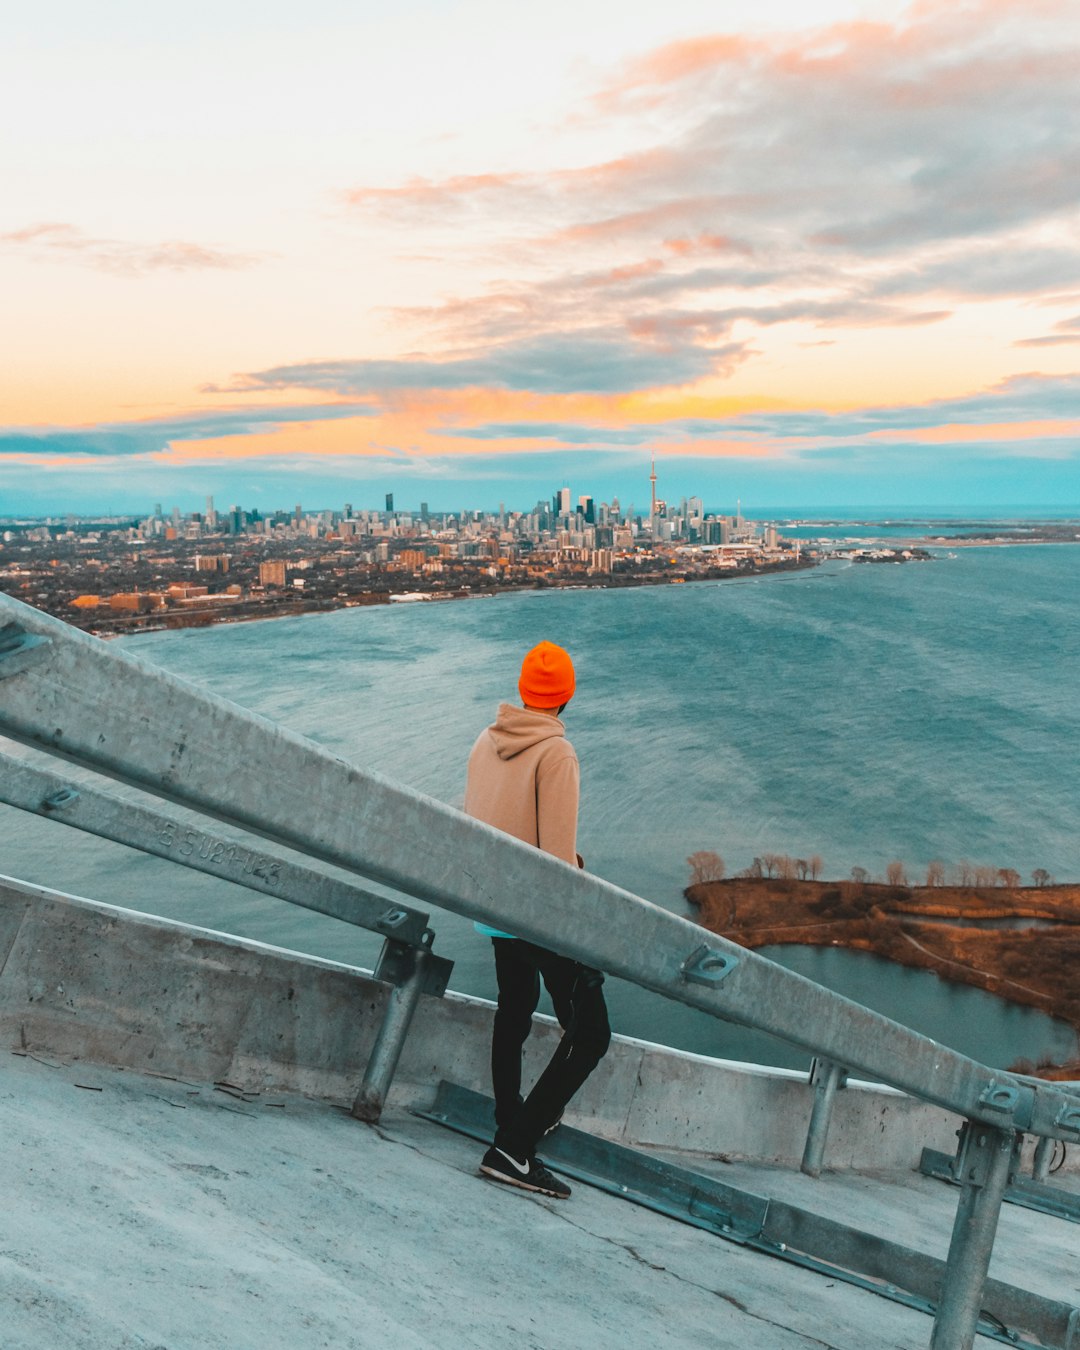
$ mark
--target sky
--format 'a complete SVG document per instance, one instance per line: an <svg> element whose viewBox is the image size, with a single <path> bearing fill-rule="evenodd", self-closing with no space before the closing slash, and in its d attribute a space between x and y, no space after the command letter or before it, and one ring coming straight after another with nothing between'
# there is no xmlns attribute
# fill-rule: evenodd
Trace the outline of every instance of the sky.
<svg viewBox="0 0 1080 1350"><path fill-rule="evenodd" d="M491 0L308 0L308 4L47 0L5 16L0 85L0 515L198 509L206 498L260 510L382 505L526 509L558 489L646 504L653 454L661 497L702 496L710 510L775 506L1080 507L1080 2L1076 0L675 0L639 7L594 0L511 6Z"/></svg>

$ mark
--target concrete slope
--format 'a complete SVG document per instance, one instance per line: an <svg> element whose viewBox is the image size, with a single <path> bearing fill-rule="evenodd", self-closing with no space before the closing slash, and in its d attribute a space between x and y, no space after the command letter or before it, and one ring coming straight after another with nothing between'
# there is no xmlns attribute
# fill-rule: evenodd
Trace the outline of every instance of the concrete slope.
<svg viewBox="0 0 1080 1350"><path fill-rule="evenodd" d="M243 1099L201 1084L8 1053L0 1083L0 1132L6 1141L0 1231L0 1301L4 1350L257 1350L393 1346L405 1350L525 1348L529 1350L732 1347L741 1350L908 1350L928 1344L931 1322L922 1314L753 1253L582 1186L565 1202L528 1197L477 1177L478 1149L467 1140L395 1110L378 1129L358 1124L339 1108L284 1093Z"/></svg>

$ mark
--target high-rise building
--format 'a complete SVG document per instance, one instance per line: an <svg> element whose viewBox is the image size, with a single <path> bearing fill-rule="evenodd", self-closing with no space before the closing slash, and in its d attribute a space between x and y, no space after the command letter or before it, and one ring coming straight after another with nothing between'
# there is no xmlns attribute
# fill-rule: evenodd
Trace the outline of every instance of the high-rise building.
<svg viewBox="0 0 1080 1350"><path fill-rule="evenodd" d="M259 568L259 580L261 585L282 587L286 586L286 562L282 560L271 560L260 563Z"/></svg>
<svg viewBox="0 0 1080 1350"><path fill-rule="evenodd" d="M595 509L593 497L588 495L579 496L578 503L578 510L582 515L586 524L590 525L595 524Z"/></svg>
<svg viewBox="0 0 1080 1350"><path fill-rule="evenodd" d="M420 507L420 517L422 522L426 524L429 518L429 508L427 502L421 502Z"/></svg>
<svg viewBox="0 0 1080 1350"><path fill-rule="evenodd" d="M559 516L564 515L569 515L571 512L571 493L569 485L558 490L554 498L554 502L555 514Z"/></svg>
<svg viewBox="0 0 1080 1350"><path fill-rule="evenodd" d="M394 496L392 492L386 494L385 498L386 510L387 514L393 514L394 510Z"/></svg>

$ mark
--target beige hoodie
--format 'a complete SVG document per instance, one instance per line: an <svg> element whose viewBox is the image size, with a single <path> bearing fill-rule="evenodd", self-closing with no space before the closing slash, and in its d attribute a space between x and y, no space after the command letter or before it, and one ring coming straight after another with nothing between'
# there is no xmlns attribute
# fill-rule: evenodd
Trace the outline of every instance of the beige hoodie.
<svg viewBox="0 0 1080 1350"><path fill-rule="evenodd" d="M500 705L495 723L480 734L469 757L464 812L570 863L576 865L576 836L579 794L579 767L576 753L566 739L563 721L547 714L504 703Z"/></svg>

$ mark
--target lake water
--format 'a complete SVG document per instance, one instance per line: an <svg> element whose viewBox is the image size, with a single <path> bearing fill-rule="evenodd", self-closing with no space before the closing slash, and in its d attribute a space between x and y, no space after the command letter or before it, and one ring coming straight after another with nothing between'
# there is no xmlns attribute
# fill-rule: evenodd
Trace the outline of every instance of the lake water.
<svg viewBox="0 0 1080 1350"><path fill-rule="evenodd" d="M502 698L514 698L521 653L543 637L567 646L576 660L579 691L565 718L582 763L581 848L590 870L681 913L689 853L712 848L736 871L762 852L823 855L825 877L845 877L855 865L880 874L891 859L903 859L914 877L932 859L983 863L1072 879L1080 806L1076 761L1080 732L1075 675L1080 648L1080 550L1070 545L963 549L921 565L853 565L837 562L800 574L658 588L527 593L467 602L404 605L133 638L127 648L432 796L460 805L468 749ZM0 807L0 871L69 891L349 962L371 965L378 940L353 929ZM783 948L768 955L992 1065L1077 1053L1074 1033L1044 1016L870 957L831 949ZM612 981L615 1029L709 1053L799 1066L806 1057L779 1044ZM489 998L494 988L489 948L459 916L436 914L437 949L456 961L452 987Z"/></svg>

